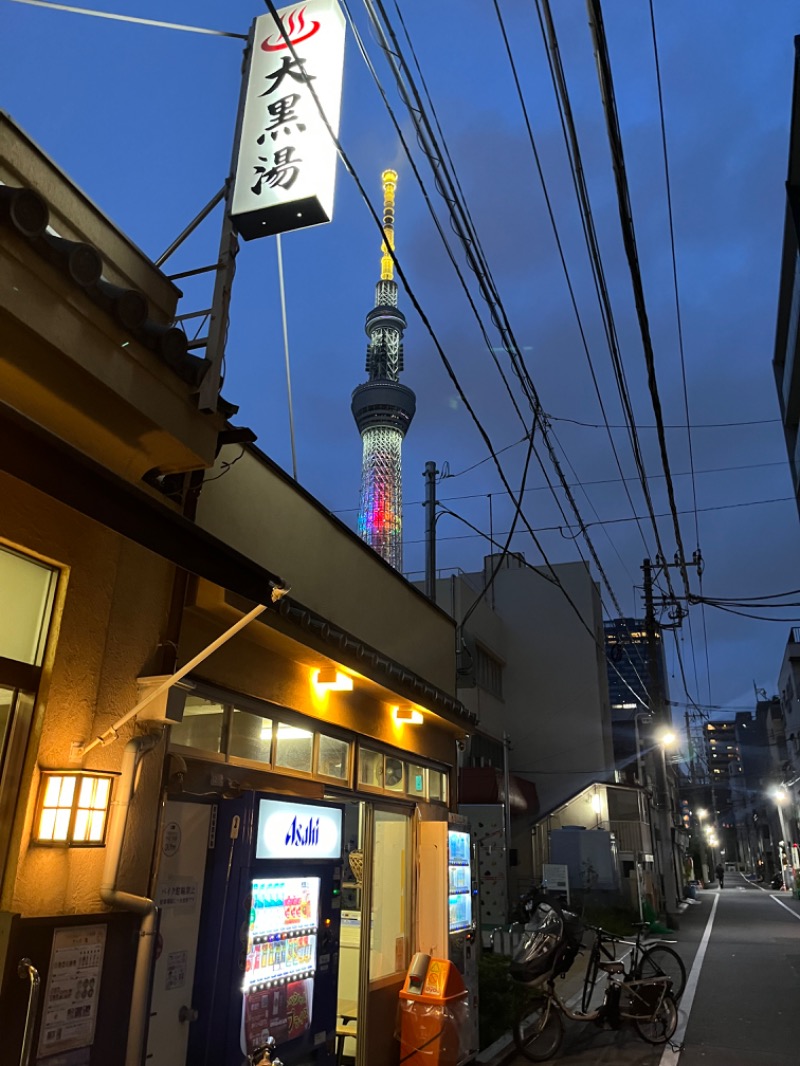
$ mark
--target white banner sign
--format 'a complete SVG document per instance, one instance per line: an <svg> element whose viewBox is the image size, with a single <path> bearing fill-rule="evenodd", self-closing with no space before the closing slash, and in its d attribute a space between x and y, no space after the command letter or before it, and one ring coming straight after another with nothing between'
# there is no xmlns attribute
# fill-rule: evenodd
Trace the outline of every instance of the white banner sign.
<svg viewBox="0 0 800 1066"><path fill-rule="evenodd" d="M271 14L260 16L254 20L251 53L243 94L231 213L236 231L246 239L275 234L332 220L337 151L309 87L310 82L333 132L338 136L346 23L336 0L309 0L277 11L285 32L291 42L296 59Z"/></svg>
<svg viewBox="0 0 800 1066"><path fill-rule="evenodd" d="M282 801L260 800L258 811L258 829L255 855L257 859L340 859L342 847L342 809Z"/></svg>

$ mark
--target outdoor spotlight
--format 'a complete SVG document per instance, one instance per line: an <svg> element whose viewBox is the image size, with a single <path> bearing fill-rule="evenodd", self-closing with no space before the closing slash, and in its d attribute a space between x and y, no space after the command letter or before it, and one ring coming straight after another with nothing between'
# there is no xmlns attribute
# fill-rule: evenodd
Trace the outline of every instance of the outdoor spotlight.
<svg viewBox="0 0 800 1066"><path fill-rule="evenodd" d="M313 672L312 681L318 692L335 691L348 691L353 689L353 682L352 678L333 667L323 667Z"/></svg>
<svg viewBox="0 0 800 1066"><path fill-rule="evenodd" d="M405 724L421 724L423 721L423 717L420 711L410 707L394 707L394 717L397 722Z"/></svg>

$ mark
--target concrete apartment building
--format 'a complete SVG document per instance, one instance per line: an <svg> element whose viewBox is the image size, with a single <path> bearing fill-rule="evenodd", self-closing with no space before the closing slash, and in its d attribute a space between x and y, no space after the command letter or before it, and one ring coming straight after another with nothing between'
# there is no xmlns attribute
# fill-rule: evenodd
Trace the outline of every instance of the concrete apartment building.
<svg viewBox="0 0 800 1066"><path fill-rule="evenodd" d="M555 564L552 568L529 566L521 555L487 556L483 570L436 581L436 602L456 620L459 645L458 692L461 701L475 714L479 724L462 759L462 779L468 782L471 769L484 767L487 782L502 776L507 756L511 794L526 794L529 802L511 806L510 847L513 853L509 888L511 901L542 874L535 866L532 835L542 816L567 802L595 782L614 783L614 762L600 599L597 587L584 563ZM468 803L491 802L491 797L474 787L464 788ZM486 587L498 562L494 580Z"/></svg>

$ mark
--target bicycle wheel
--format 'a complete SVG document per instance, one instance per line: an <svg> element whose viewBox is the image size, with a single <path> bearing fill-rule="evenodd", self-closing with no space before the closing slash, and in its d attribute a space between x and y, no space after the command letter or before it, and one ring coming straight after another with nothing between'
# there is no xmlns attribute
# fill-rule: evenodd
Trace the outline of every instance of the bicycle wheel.
<svg viewBox="0 0 800 1066"><path fill-rule="evenodd" d="M581 1003L581 1010L584 1014L588 1013L593 994L597 980L600 957L600 951L596 944L592 948L585 973L584 980Z"/></svg>
<svg viewBox="0 0 800 1066"><path fill-rule="evenodd" d="M515 1021L513 1032L516 1047L524 1057L533 1062L542 1062L555 1056L559 1051L563 1038L563 1023L559 1009L550 997L538 993L525 998Z"/></svg>
<svg viewBox="0 0 800 1066"><path fill-rule="evenodd" d="M684 992L686 980L686 971L684 963L678 954L668 946L661 944L655 944L643 951L638 963L635 975L636 979L664 976L670 977L672 984L671 993L677 1003Z"/></svg>
<svg viewBox="0 0 800 1066"><path fill-rule="evenodd" d="M673 1035L676 1029L678 1020L678 1014L676 1002L671 993L665 994L654 1015L651 1019L635 1019L634 1024L640 1036L647 1042L653 1044L662 1044L667 1042Z"/></svg>

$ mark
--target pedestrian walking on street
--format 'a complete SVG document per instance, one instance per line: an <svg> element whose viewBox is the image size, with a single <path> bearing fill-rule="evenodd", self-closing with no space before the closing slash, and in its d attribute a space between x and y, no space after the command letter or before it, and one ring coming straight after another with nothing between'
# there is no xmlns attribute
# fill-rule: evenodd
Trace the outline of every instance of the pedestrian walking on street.
<svg viewBox="0 0 800 1066"><path fill-rule="evenodd" d="M724 886L724 876L725 870L723 865L721 862L716 865L715 872L719 883L719 887L721 890Z"/></svg>

